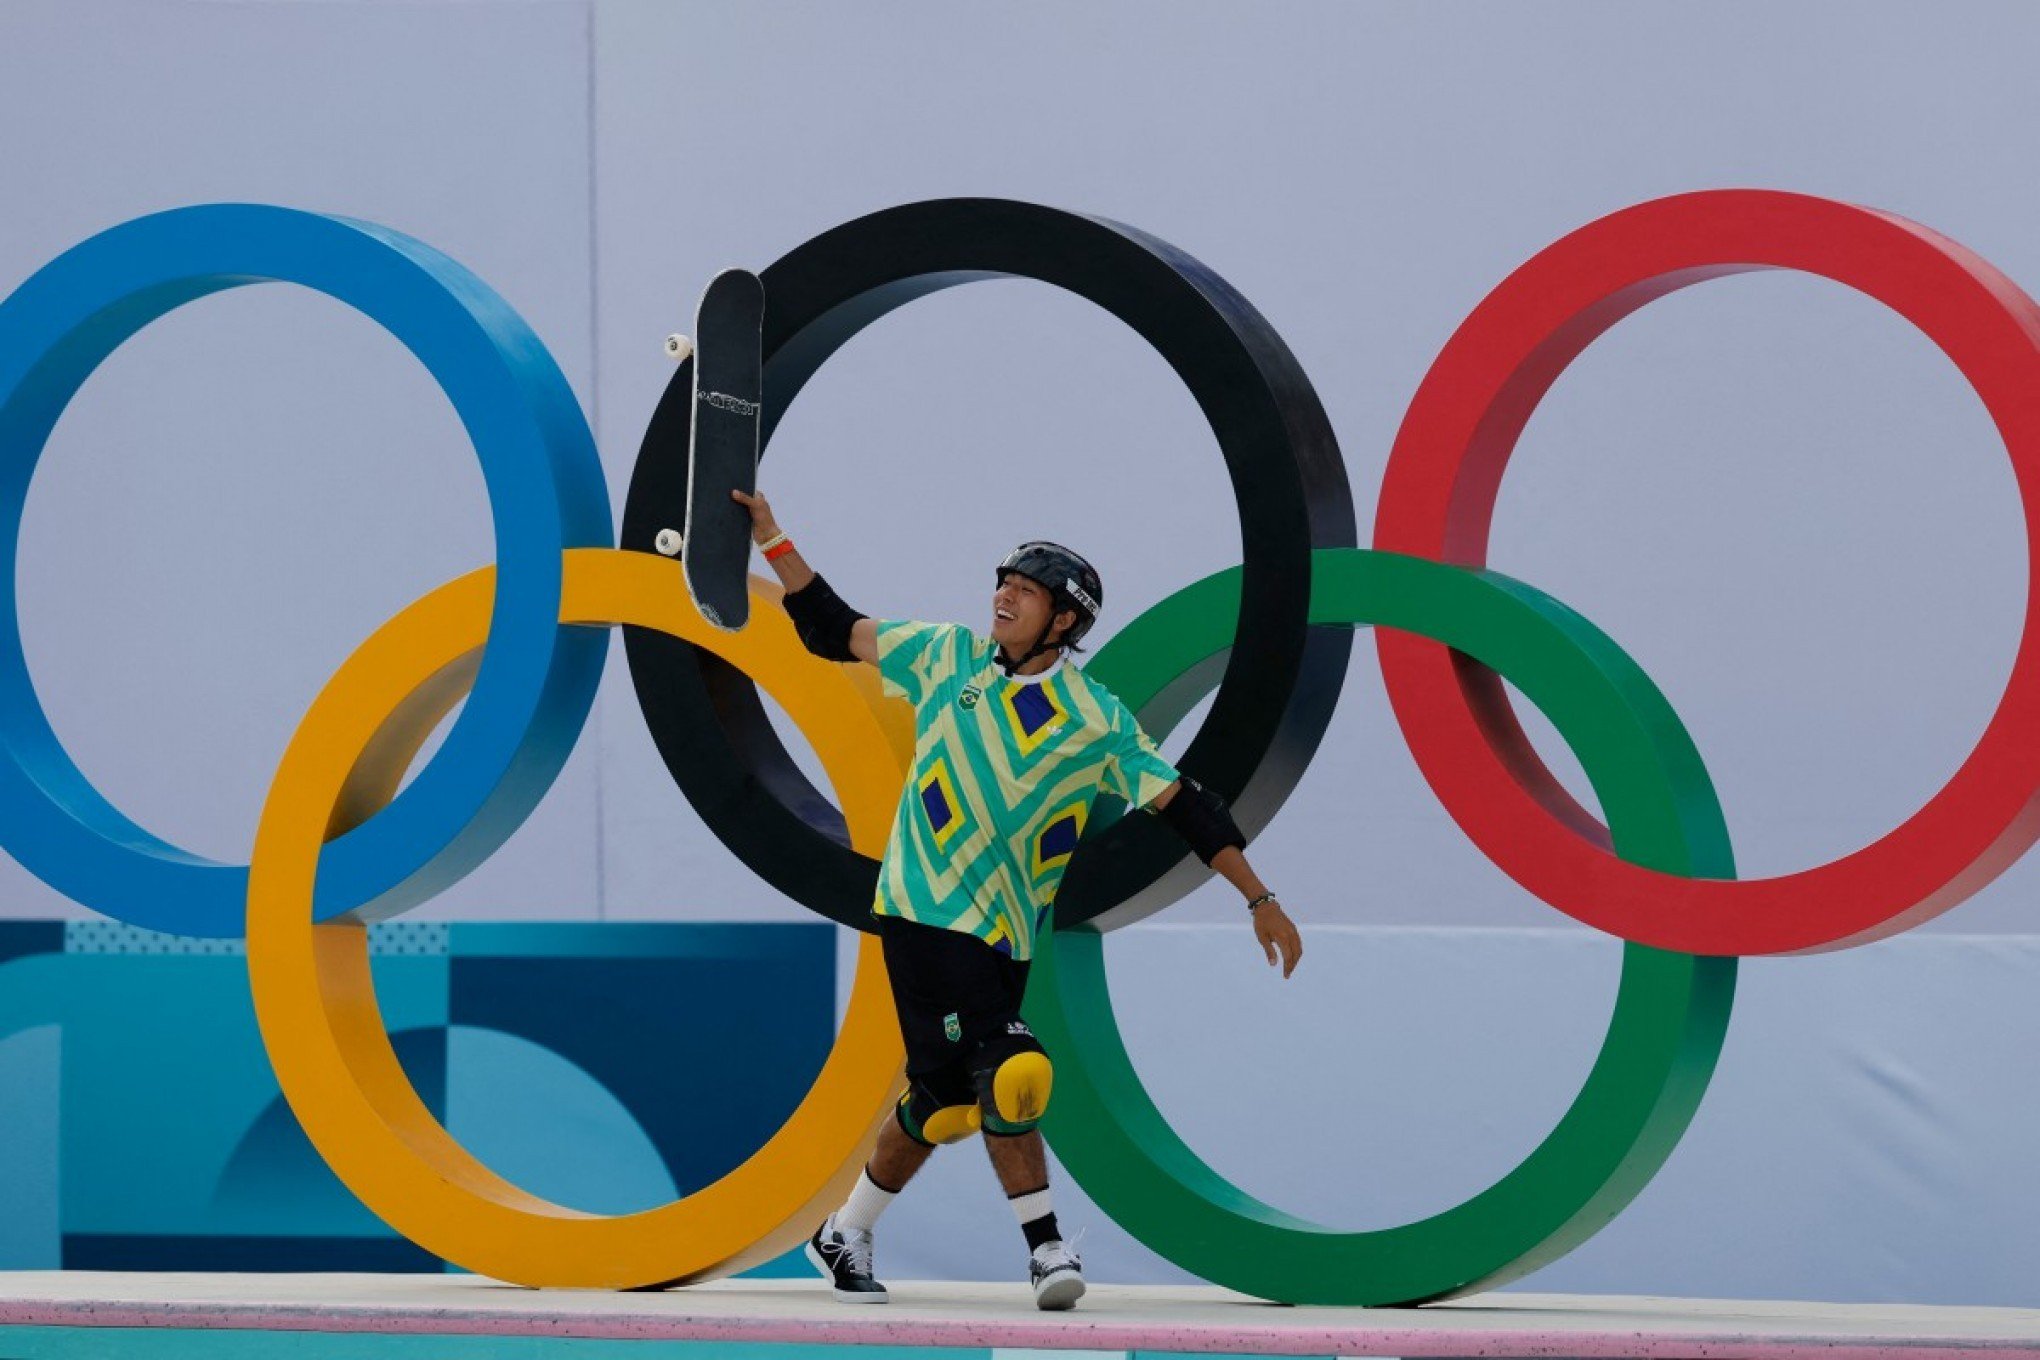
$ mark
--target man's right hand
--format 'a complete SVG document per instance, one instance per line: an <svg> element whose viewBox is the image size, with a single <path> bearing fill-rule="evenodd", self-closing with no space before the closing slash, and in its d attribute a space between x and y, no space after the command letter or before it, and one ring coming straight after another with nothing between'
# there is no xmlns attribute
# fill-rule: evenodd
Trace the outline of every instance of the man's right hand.
<svg viewBox="0 0 2040 1360"><path fill-rule="evenodd" d="M754 543L763 543L779 532L773 512L766 498L760 493L748 493L734 488L731 493L732 499L746 507L752 518L752 534Z"/></svg>
<svg viewBox="0 0 2040 1360"><path fill-rule="evenodd" d="M768 564L785 591L790 594L806 589L817 577L790 541L782 549L773 552ZM770 504L763 494L732 489L732 499L746 508L751 516L754 544L763 545L780 533ZM864 619L861 635L854 630L849 646L860 660L876 661L875 630Z"/></svg>

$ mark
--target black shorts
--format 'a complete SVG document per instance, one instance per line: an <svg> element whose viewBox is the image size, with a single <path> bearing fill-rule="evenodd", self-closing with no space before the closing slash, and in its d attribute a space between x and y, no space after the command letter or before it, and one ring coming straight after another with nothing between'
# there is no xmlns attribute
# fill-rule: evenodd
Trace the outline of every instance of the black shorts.
<svg viewBox="0 0 2040 1360"><path fill-rule="evenodd" d="M970 1060L984 1044L1007 1040L1027 1032L1019 1015L1030 964L1005 956L972 935L888 916L876 918L905 1048L909 1082L938 1106L969 1104L976 1100Z"/></svg>

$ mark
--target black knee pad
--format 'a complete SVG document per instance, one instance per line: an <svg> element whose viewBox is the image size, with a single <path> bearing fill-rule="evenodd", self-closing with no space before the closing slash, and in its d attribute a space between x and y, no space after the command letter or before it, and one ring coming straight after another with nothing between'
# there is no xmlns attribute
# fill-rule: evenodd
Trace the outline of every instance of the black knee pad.
<svg viewBox="0 0 2040 1360"><path fill-rule="evenodd" d="M972 1058L972 1073L982 1125L987 1134L1011 1136L1033 1131L1046 1110L1052 1089L1053 1068L1043 1048L1027 1026L1016 1018L1005 1024L1004 1031L982 1044Z"/></svg>

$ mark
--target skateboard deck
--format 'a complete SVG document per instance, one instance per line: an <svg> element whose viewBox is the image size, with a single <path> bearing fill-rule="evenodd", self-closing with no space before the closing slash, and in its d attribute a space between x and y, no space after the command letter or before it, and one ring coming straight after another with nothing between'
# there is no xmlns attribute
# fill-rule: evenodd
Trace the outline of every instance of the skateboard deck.
<svg viewBox="0 0 2040 1360"><path fill-rule="evenodd" d="M712 278L697 308L689 453L688 497L680 552L688 591L707 622L729 632L741 629L748 621L748 567L752 547L750 512L730 498L731 489L755 492L762 410L762 330L764 295L761 280L749 271L728 268Z"/></svg>

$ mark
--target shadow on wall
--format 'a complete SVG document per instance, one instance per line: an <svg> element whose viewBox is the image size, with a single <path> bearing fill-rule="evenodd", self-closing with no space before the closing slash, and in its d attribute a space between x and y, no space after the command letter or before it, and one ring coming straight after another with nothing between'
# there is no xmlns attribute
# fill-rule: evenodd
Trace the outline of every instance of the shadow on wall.
<svg viewBox="0 0 2040 1360"><path fill-rule="evenodd" d="M706 1185L751 1155L797 1105L824 1061L834 1033L834 928L825 924L397 924L370 933L379 1000L399 1057L426 1105L491 1168L535 1193L582 1210L612 1213L644 1208ZM280 1095L251 1012L242 942L161 935L109 922L0 922L0 1124L0 1269L442 1271L444 1261L396 1235L357 1202L318 1157Z"/></svg>

